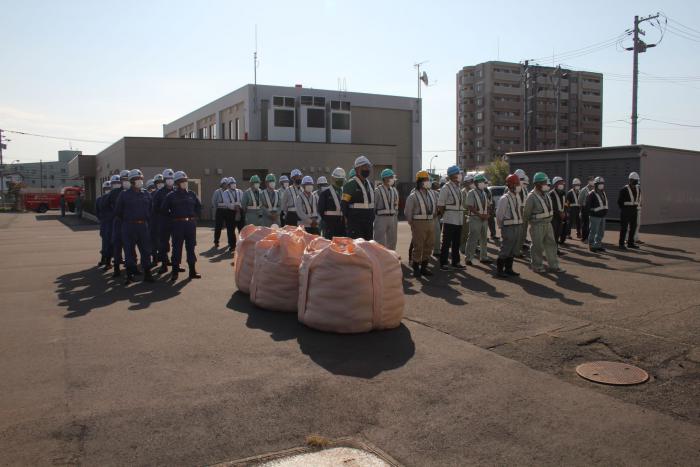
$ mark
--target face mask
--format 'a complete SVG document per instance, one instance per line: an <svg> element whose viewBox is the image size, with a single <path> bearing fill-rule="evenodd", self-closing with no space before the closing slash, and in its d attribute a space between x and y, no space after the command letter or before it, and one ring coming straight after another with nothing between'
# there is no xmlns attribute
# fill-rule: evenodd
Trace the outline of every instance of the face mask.
<svg viewBox="0 0 700 467"><path fill-rule="evenodd" d="M122 187L127 190L130 189L131 185L130 181L123 181L122 183Z"/></svg>
<svg viewBox="0 0 700 467"><path fill-rule="evenodd" d="M268 185L269 189L274 189L276 185L276 182L268 182Z"/></svg>
<svg viewBox="0 0 700 467"><path fill-rule="evenodd" d="M158 190L162 188L163 188L164 184L165 183L156 183L156 189L158 189Z"/></svg>
<svg viewBox="0 0 700 467"><path fill-rule="evenodd" d="M312 193L314 188L313 185L305 185L304 187L304 191L308 193Z"/></svg>
<svg viewBox="0 0 700 467"><path fill-rule="evenodd" d="M360 171L360 175L361 174L363 178L365 178L369 177L370 173L370 169L364 169Z"/></svg>
<svg viewBox="0 0 700 467"><path fill-rule="evenodd" d="M564 186L562 185L557 185L556 188L556 190L561 192L562 191L564 190Z"/></svg>
<svg viewBox="0 0 700 467"><path fill-rule="evenodd" d="M142 188L144 184L143 180L135 180L134 185L136 188L140 189Z"/></svg>
<svg viewBox="0 0 700 467"><path fill-rule="evenodd" d="M188 184L188 182L184 181L186 182L183 182L179 183L179 188L183 190L187 190Z"/></svg>
<svg viewBox="0 0 700 467"><path fill-rule="evenodd" d="M289 183L287 182L282 182L282 186L285 190L286 189L289 187Z"/></svg>
<svg viewBox="0 0 700 467"><path fill-rule="evenodd" d="M172 187L174 184L174 180L172 179L166 179L166 181L165 182L168 187Z"/></svg>
<svg viewBox="0 0 700 467"><path fill-rule="evenodd" d="M301 179L299 178L295 179L294 180L294 184L296 185L300 185L301 183Z"/></svg>
<svg viewBox="0 0 700 467"><path fill-rule="evenodd" d="M550 190L550 186L548 185L542 185L542 191L544 192L548 192Z"/></svg>
<svg viewBox="0 0 700 467"><path fill-rule="evenodd" d="M604 189L604 184L599 184L598 186L597 184L597 189L601 191Z"/></svg>
<svg viewBox="0 0 700 467"><path fill-rule="evenodd" d="M334 185L339 188L342 188L344 184L344 179L337 179L334 181Z"/></svg>
<svg viewBox="0 0 700 467"><path fill-rule="evenodd" d="M394 186L395 182L395 178L394 180L393 178L388 180L388 185L390 186Z"/></svg>
<svg viewBox="0 0 700 467"><path fill-rule="evenodd" d="M257 190L258 189L259 189L260 184L258 183L253 183L252 185L253 189Z"/></svg>
<svg viewBox="0 0 700 467"><path fill-rule="evenodd" d="M577 190L581 189L580 188L580 185L574 185L574 189Z"/></svg>
<svg viewBox="0 0 700 467"><path fill-rule="evenodd" d="M110 192L110 189L105 189L104 192L105 196L106 195Z"/></svg>
<svg viewBox="0 0 700 467"><path fill-rule="evenodd" d="M118 183L112 183L112 188L121 188L122 186L121 182L116 182Z"/></svg>
<svg viewBox="0 0 700 467"><path fill-rule="evenodd" d="M481 182L477 184L478 189L480 190L484 190L486 186L487 185L483 182Z"/></svg>
<svg viewBox="0 0 700 467"><path fill-rule="evenodd" d="M630 180L630 185L634 186L638 184L638 181L636 180Z"/></svg>
<svg viewBox="0 0 700 467"><path fill-rule="evenodd" d="M231 190L235 190L236 189L236 185L237 184L233 183L229 185L229 187Z"/></svg>
<svg viewBox="0 0 700 467"><path fill-rule="evenodd" d="M522 186L519 185L515 187L515 193L521 193L522 191Z"/></svg>
<svg viewBox="0 0 700 467"><path fill-rule="evenodd" d="M431 182L429 181L423 181L422 184L422 188L426 189L430 189L431 187Z"/></svg>
<svg viewBox="0 0 700 467"><path fill-rule="evenodd" d="M588 187L592 188L594 187L594 183L592 181L588 183Z"/></svg>
<svg viewBox="0 0 700 467"><path fill-rule="evenodd" d="M323 184L319 186L321 191L324 191L328 189L329 187L329 185L327 184Z"/></svg>

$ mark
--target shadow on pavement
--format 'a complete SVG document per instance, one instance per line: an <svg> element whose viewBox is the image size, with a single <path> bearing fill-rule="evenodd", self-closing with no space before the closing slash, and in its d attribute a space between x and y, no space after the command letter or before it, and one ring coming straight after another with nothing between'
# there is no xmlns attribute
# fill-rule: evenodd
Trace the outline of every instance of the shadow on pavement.
<svg viewBox="0 0 700 467"><path fill-rule="evenodd" d="M208 258L209 262L213 263L217 263L226 260L230 260L233 258L233 254L228 251L228 247L224 248L217 248L213 246L210 249L199 253L199 255L203 257Z"/></svg>
<svg viewBox="0 0 700 467"><path fill-rule="evenodd" d="M584 302L569 298L560 292L543 284L526 279L521 276L511 281L512 283L520 286L528 294L543 298L559 299L564 304L575 306L582 306Z"/></svg>
<svg viewBox="0 0 700 467"><path fill-rule="evenodd" d="M38 221L58 221L67 227L74 231L90 231L99 230L99 225L87 219L80 218L73 214L67 214L64 218L59 214L37 214L34 218Z"/></svg>
<svg viewBox="0 0 700 467"><path fill-rule="evenodd" d="M124 274L117 280L111 278L111 271L105 273L97 267L62 275L55 280L57 296L59 300L58 306L68 309L63 318L74 318L83 316L97 309L109 306L117 302L123 302L130 305L128 309L134 311L146 309L152 303L170 299L180 294L180 291L190 280L182 280L173 285L160 278L155 283L147 284L138 281L128 286L123 286Z"/></svg>
<svg viewBox="0 0 700 467"><path fill-rule="evenodd" d="M700 238L700 221L691 221L689 222L681 222L665 224L659 224L642 226L640 230L640 234L669 235L679 237Z"/></svg>
<svg viewBox="0 0 700 467"><path fill-rule="evenodd" d="M296 339L302 353L309 356L311 360L333 374L369 379L373 378L383 372L404 366L415 355L415 346L409 330L402 323L397 329L357 334L338 334L315 331L298 322L296 313L280 313L261 309L252 304L246 294L236 291L226 305L231 310L248 315L246 325L252 329L260 329L269 333L271 338L276 341Z"/></svg>

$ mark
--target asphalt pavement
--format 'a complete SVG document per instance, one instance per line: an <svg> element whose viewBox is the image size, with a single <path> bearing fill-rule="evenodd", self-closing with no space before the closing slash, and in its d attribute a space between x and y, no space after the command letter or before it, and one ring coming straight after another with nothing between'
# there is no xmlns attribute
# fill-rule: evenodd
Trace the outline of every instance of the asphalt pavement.
<svg viewBox="0 0 700 467"><path fill-rule="evenodd" d="M414 279L406 266L404 284L407 302L403 324L395 330L347 336L315 332L297 323L295 315L258 310L235 287L230 254L212 248L212 229L198 228L199 280L188 280L185 273L177 283L134 284L125 287L97 268L99 241L97 226L70 216L0 213L0 465L206 465L302 446L308 435L361 438L406 465L699 465L700 443L700 223L645 228L642 250L592 254L579 242L571 240L561 261L567 275L535 274L516 261L521 278L505 281L494 278L492 266L469 267L465 272L438 272L431 279ZM650 381L639 386L615 387L586 382L575 374L576 365L596 359L632 363L650 372ZM410 233L402 222L398 249L405 262ZM616 232L609 231L606 240L616 245Z"/></svg>

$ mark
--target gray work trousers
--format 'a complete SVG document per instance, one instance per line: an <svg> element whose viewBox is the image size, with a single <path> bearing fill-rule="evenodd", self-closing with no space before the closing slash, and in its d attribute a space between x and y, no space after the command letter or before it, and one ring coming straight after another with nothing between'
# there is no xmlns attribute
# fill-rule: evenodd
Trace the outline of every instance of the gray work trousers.
<svg viewBox="0 0 700 467"><path fill-rule="evenodd" d="M512 258L516 256L518 243L523 227L521 223L516 225L509 225L501 227L501 243L498 258L503 259Z"/></svg>
<svg viewBox="0 0 700 467"><path fill-rule="evenodd" d="M557 269L559 266L557 254L557 245L554 237L554 233L550 218L546 220L534 223L530 223L530 234L532 243L531 248L531 266L536 270L543 267L543 256L546 256L547 262L550 268Z"/></svg>
<svg viewBox="0 0 700 467"><path fill-rule="evenodd" d="M471 260L474 256L477 244L479 244L480 252L480 259L483 260L487 259L488 220L484 220L477 216L470 216L469 221L469 236L466 250L466 257L467 261Z"/></svg>
<svg viewBox="0 0 700 467"><path fill-rule="evenodd" d="M374 222L374 227L373 236L374 240L391 250L396 250L397 238L397 228L398 220L396 215L376 215Z"/></svg>

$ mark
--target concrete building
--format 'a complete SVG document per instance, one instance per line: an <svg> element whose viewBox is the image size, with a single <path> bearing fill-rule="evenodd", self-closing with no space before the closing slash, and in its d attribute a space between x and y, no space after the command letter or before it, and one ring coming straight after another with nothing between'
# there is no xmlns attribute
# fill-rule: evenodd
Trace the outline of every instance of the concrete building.
<svg viewBox="0 0 700 467"><path fill-rule="evenodd" d="M572 178L580 178L585 185L588 176L603 176L605 180L605 189L609 197L609 219L619 219L619 209L616 203L619 190L626 184L629 173L633 171L638 172L641 178L642 196L642 225L700 220L700 195L698 189L697 174L700 169L700 151L694 151L645 145L582 148L506 153L511 173L517 169L522 169L531 177L535 172L543 171L551 178L561 176L565 178L569 189Z"/></svg>
<svg viewBox="0 0 700 467"><path fill-rule="evenodd" d="M83 185L82 180L76 180L71 178L68 171L69 162L75 157L83 153L80 151L66 150L58 151L58 160L54 161L46 161L27 163L3 164L0 168L6 184L8 180L15 181L21 181L26 189L59 189L66 186ZM3 187L4 192L8 187Z"/></svg>
<svg viewBox="0 0 700 467"><path fill-rule="evenodd" d="M458 165L471 169L488 163L494 158L513 151L538 150L573 147L599 147L602 143L602 104L603 78L601 74L574 70L496 61L491 61L462 68L457 74L456 137Z"/></svg>

